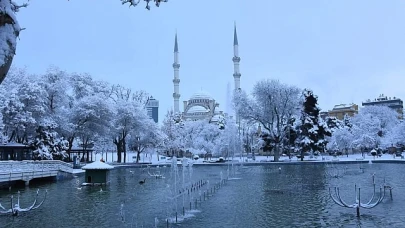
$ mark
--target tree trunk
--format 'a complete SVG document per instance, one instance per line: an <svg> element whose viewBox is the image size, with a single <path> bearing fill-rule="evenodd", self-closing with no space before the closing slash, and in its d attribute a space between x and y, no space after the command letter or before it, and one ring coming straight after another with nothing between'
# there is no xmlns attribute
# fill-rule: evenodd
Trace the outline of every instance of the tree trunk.
<svg viewBox="0 0 405 228"><path fill-rule="evenodd" d="M119 137L118 137L114 139L113 142L116 146L117 150L117 162L120 163L121 163L121 159L122 147L122 139ZM113 163L113 160L112 161Z"/></svg>
<svg viewBox="0 0 405 228"><path fill-rule="evenodd" d="M279 143L277 143L275 144L274 153L274 161L277 162L279 161L279 155L280 157L279 148Z"/></svg>
<svg viewBox="0 0 405 228"><path fill-rule="evenodd" d="M141 151L139 148L137 151L137 156L136 163L139 163Z"/></svg>
<svg viewBox="0 0 405 228"><path fill-rule="evenodd" d="M14 32L14 37L16 37L12 40L12 44L9 40L5 39L0 39L0 47L4 47L10 49L6 51L6 55L0 57L0 69L0 85L5 78L11 66L13 59L15 51L15 43L17 42L18 32ZM11 15L6 14L12 12L10 11L6 11L8 12L2 11L5 9L0 9L0 28L4 28L2 27L13 25L18 23L12 19ZM8 8L7 2L6 5L5 7Z"/></svg>
<svg viewBox="0 0 405 228"><path fill-rule="evenodd" d="M126 141L124 137L122 140L122 145L123 149L122 147L124 154L123 164L124 163L126 163L126 154L127 156L126 151Z"/></svg>
<svg viewBox="0 0 405 228"><path fill-rule="evenodd" d="M69 161L72 161L71 154L71 150L73 145L74 137L69 137L67 138L68 144L68 148L66 152L67 153L69 157Z"/></svg>

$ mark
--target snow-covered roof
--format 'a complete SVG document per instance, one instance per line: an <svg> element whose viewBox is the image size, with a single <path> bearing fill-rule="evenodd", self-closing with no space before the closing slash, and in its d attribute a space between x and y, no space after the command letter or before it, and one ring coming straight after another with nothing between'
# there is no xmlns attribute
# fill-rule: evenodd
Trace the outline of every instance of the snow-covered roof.
<svg viewBox="0 0 405 228"><path fill-rule="evenodd" d="M199 91L193 94L190 98L190 100L201 99L206 99L213 100L212 96L207 92L202 90Z"/></svg>
<svg viewBox="0 0 405 228"><path fill-rule="evenodd" d="M0 144L0 147L19 147L23 148L24 147L28 147L25 145L20 143L10 142L11 143L4 144Z"/></svg>
<svg viewBox="0 0 405 228"><path fill-rule="evenodd" d="M221 119L221 115L217 114L219 115L214 115L211 119L212 122L217 122Z"/></svg>
<svg viewBox="0 0 405 228"><path fill-rule="evenodd" d="M95 169L100 170L113 169L114 167L103 162L99 161L94 161L96 162L93 162L82 167L83 170L91 170Z"/></svg>
<svg viewBox="0 0 405 228"><path fill-rule="evenodd" d="M335 105L333 109L333 110L342 109L353 109L354 104L353 103L351 104L343 104Z"/></svg>
<svg viewBox="0 0 405 228"><path fill-rule="evenodd" d="M206 108L202 106L194 106L190 108L187 112L187 114L202 113L206 113L210 111Z"/></svg>

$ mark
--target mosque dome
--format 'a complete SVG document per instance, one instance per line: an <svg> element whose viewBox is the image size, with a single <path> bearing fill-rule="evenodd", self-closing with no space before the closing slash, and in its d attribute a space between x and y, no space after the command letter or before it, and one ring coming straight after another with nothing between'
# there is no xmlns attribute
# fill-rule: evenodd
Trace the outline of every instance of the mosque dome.
<svg viewBox="0 0 405 228"><path fill-rule="evenodd" d="M190 100L203 99L213 100L212 96L207 92L202 90L200 91L199 91L193 94L190 98Z"/></svg>
<svg viewBox="0 0 405 228"><path fill-rule="evenodd" d="M187 112L187 114L205 113L209 112L210 111L206 108L202 106L194 106L190 108Z"/></svg>

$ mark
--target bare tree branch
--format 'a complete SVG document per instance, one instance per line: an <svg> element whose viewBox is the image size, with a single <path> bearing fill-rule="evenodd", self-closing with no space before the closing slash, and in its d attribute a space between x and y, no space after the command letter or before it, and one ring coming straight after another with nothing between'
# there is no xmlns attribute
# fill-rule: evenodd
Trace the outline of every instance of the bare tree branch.
<svg viewBox="0 0 405 228"><path fill-rule="evenodd" d="M134 6L134 7L137 6L140 2L140 0L121 0L121 1L123 5L128 3L129 5L129 7ZM166 2L169 0L153 0L153 2L155 2L155 6L158 7L159 7L161 2ZM148 10L150 10L150 8L149 4L152 0L144 0L146 3L146 7L144 7Z"/></svg>

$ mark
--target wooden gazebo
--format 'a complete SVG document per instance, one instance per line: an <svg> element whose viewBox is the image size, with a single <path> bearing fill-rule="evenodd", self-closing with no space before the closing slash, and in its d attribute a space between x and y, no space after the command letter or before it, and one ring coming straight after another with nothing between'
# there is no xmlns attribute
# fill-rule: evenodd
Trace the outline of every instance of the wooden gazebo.
<svg viewBox="0 0 405 228"><path fill-rule="evenodd" d="M69 158L69 162L73 161L73 157L76 156L80 159L80 162L90 162L92 159L93 148L74 147L72 147L70 151L68 151Z"/></svg>

